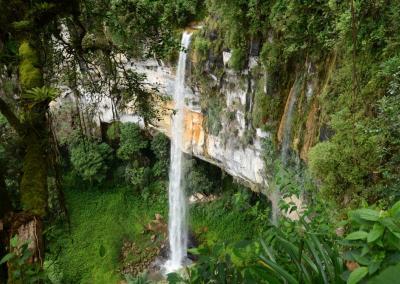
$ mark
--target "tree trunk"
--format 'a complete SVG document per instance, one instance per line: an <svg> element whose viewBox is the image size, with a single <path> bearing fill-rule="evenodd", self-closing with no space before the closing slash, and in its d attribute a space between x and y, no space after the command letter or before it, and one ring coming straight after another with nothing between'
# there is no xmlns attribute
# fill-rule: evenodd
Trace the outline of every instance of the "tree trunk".
<svg viewBox="0 0 400 284"><path fill-rule="evenodd" d="M31 130L29 135L25 138L26 152L23 163L23 174L20 187L21 197L21 203L24 211L28 212L31 214L42 217L46 214L48 197L47 186L47 154L44 148L47 143L47 137L40 137ZM42 127L46 127L45 123Z"/></svg>
<svg viewBox="0 0 400 284"><path fill-rule="evenodd" d="M48 162L48 134L47 113L49 100L38 97L39 98L27 99L23 99L21 104L24 117L21 122L17 121L15 124L21 124L23 130L19 131L23 139L25 147L25 154L23 162L23 173L20 185L21 203L23 212L14 215L11 222L10 238L17 234L21 243L29 242L29 248L33 257L28 261L43 264L44 251L43 230L43 226L42 219L45 215L47 211L48 197L47 180ZM22 40L19 49L19 80L23 92L39 87L43 87L43 81L42 70L38 67L40 62L39 53L36 47L27 40ZM13 271L13 267L8 266L8 275L11 276ZM9 283L13 283L12 277L8 278ZM14 118L11 114L9 118Z"/></svg>

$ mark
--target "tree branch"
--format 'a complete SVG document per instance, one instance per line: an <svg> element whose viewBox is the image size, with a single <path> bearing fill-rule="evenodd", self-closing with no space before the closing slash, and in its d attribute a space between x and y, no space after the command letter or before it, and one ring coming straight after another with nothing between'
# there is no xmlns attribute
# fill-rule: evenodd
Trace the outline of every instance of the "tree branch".
<svg viewBox="0 0 400 284"><path fill-rule="evenodd" d="M5 95L2 89L0 87L0 113L4 115L7 120L20 136L24 136L24 129L23 125L18 118L14 113L9 106L4 100Z"/></svg>

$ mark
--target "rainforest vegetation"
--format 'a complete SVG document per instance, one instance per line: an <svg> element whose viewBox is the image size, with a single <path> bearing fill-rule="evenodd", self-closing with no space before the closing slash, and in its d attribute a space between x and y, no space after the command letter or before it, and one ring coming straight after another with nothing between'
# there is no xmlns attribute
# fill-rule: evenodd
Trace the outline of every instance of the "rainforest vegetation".
<svg viewBox="0 0 400 284"><path fill-rule="evenodd" d="M0 0L0 283L271 283L397 283L400 274L400 1L370 0L71 0ZM173 104L174 80L180 53L187 53L185 85L186 89L183 137L185 148L182 169L189 216L188 264L180 270L167 274L159 270L169 253L168 220L172 129L167 120L177 114ZM189 48L181 48L180 41L184 31L192 33Z"/></svg>

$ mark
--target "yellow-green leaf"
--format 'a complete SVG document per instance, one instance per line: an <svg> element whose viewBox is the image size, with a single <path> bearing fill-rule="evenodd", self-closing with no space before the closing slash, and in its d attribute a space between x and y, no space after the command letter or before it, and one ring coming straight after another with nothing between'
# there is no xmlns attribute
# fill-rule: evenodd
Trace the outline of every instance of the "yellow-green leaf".
<svg viewBox="0 0 400 284"><path fill-rule="evenodd" d="M375 223L372 229L369 233L367 239L368 242L372 242L376 240L382 236L384 231L384 227L380 224L379 223Z"/></svg>
<svg viewBox="0 0 400 284"><path fill-rule="evenodd" d="M348 281L347 279L347 284L355 284L361 281L368 273L368 268L366 267L360 267L356 269L349 275Z"/></svg>
<svg viewBox="0 0 400 284"><path fill-rule="evenodd" d="M348 235L347 235L345 239L348 240L355 240L366 239L368 235L368 233L364 231L358 231L351 233Z"/></svg>

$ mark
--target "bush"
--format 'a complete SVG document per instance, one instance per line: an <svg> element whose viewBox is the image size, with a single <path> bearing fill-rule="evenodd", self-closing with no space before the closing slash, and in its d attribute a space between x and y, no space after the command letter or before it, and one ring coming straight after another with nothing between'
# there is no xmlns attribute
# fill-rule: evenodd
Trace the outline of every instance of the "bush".
<svg viewBox="0 0 400 284"><path fill-rule="evenodd" d="M380 162L379 150L381 141L379 135L371 129L371 121L360 117L360 114L351 114L347 108L336 114L332 118L332 128L336 134L328 141L319 143L310 150L309 157L309 162L311 173L317 178L323 181L323 189L329 194L339 201L345 201L351 199L356 206L360 201L360 197L365 198L371 202L377 199L375 192L365 190L366 188L374 186L373 176L375 171L378 171ZM359 117L357 124L350 123Z"/></svg>
<svg viewBox="0 0 400 284"><path fill-rule="evenodd" d="M134 162L132 166L128 165L125 170L125 176L127 181L135 187L138 188L143 188L149 185L151 181L151 179L152 173L150 168L146 167L142 167L136 162Z"/></svg>
<svg viewBox="0 0 400 284"><path fill-rule="evenodd" d="M133 123L125 123L120 126L120 145L117 151L117 155L120 159L128 161L133 161L142 150L146 149L148 145L148 141L144 136L139 126Z"/></svg>
<svg viewBox="0 0 400 284"><path fill-rule="evenodd" d="M185 184L186 190L189 195L194 193L213 194L217 194L221 192L221 170L215 166L210 165L200 160L192 159L186 161L185 170L185 177L186 175Z"/></svg>
<svg viewBox="0 0 400 284"><path fill-rule="evenodd" d="M156 161L153 167L153 174L157 177L161 178L165 178L168 176L170 153L170 144L169 140L167 136L161 133L158 133L158 134L154 136L152 141L151 142L151 150L152 150L156 157Z"/></svg>
<svg viewBox="0 0 400 284"><path fill-rule="evenodd" d="M361 274L360 280L368 275L368 277L374 276L389 266L400 263L400 201L387 211L380 211L376 209L365 208L354 210L349 212L349 222L351 226L351 232L346 236L344 244L349 249L345 256L345 260L358 263L359 267L350 274L349 278L354 278L356 274Z"/></svg>
<svg viewBox="0 0 400 284"><path fill-rule="evenodd" d="M279 45L277 44L273 44L268 41L263 44L260 55L261 60L266 70L272 74L278 70L279 70L281 63L282 65L281 53L281 49Z"/></svg>
<svg viewBox="0 0 400 284"><path fill-rule="evenodd" d="M119 139L120 137L120 130L122 123L120 122L113 122L108 128L106 134L107 139L110 141L115 141Z"/></svg>
<svg viewBox="0 0 400 284"><path fill-rule="evenodd" d="M254 128L260 128L265 125L268 121L272 122L278 119L279 113L279 98L275 97L271 94L267 94L263 91L259 91L255 93L254 105L252 115L252 120Z"/></svg>
<svg viewBox="0 0 400 284"><path fill-rule="evenodd" d="M112 158L113 151L107 144L103 143L99 143L92 141L85 141L87 142L81 141L80 143L72 145L70 152L70 159L75 172L84 180L91 182L89 183L98 182L102 182L106 177L107 172L108 168L108 164Z"/></svg>

